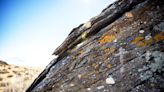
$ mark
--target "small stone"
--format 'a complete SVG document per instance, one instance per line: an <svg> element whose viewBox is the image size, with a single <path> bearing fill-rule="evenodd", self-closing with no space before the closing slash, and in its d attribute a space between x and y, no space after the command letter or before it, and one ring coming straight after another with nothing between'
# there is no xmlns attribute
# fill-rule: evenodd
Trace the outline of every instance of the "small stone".
<svg viewBox="0 0 164 92"><path fill-rule="evenodd" d="M98 62L100 66L102 63L102 62Z"/></svg>
<svg viewBox="0 0 164 92"><path fill-rule="evenodd" d="M140 30L139 33L143 34L144 32L144 30Z"/></svg>
<svg viewBox="0 0 164 92"><path fill-rule="evenodd" d="M79 73L78 78L81 78L81 75Z"/></svg>
<svg viewBox="0 0 164 92"><path fill-rule="evenodd" d="M105 87L103 86L98 86L97 89L103 89Z"/></svg>
<svg viewBox="0 0 164 92"><path fill-rule="evenodd" d="M147 35L146 37L145 35L145 40L149 40L153 37L151 35Z"/></svg>
<svg viewBox="0 0 164 92"><path fill-rule="evenodd" d="M75 85L74 84L70 84L71 87Z"/></svg>
<svg viewBox="0 0 164 92"><path fill-rule="evenodd" d="M92 88L87 88L88 91L92 90L90 89Z"/></svg>
<svg viewBox="0 0 164 92"><path fill-rule="evenodd" d="M106 79L106 84L115 84L115 80L110 76L110 77Z"/></svg>
<svg viewBox="0 0 164 92"><path fill-rule="evenodd" d="M117 41L117 40L116 38L115 40L112 41L116 43Z"/></svg>
<svg viewBox="0 0 164 92"><path fill-rule="evenodd" d="M84 43L85 42L82 42L78 44L77 47L77 48L81 47ZM85 38L85 37L84 36L84 38Z"/></svg>

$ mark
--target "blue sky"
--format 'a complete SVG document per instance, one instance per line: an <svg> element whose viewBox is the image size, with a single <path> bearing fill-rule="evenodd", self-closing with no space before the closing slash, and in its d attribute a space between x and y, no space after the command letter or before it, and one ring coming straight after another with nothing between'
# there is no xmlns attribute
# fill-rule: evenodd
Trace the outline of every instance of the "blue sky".
<svg viewBox="0 0 164 92"><path fill-rule="evenodd" d="M80 24L86 22L92 17L98 15L101 11L103 9L107 7L110 3L114 2L114 0L0 0L0 60L3 60L8 62L8 63L20 65L35 66L46 66L55 56L51 55L55 49L55 48L59 46L67 36L71 30L72 28L76 27Z"/></svg>

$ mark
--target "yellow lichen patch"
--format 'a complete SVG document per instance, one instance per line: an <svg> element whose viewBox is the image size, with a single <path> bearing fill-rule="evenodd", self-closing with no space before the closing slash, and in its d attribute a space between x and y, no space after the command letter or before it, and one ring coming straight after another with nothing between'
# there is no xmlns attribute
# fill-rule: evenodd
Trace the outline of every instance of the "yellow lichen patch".
<svg viewBox="0 0 164 92"><path fill-rule="evenodd" d="M93 63L92 62L92 67L96 68L95 69L99 68L99 64Z"/></svg>
<svg viewBox="0 0 164 92"><path fill-rule="evenodd" d="M153 42L153 39L151 38L148 40L147 40L143 37L137 37L130 43L132 44L136 44L136 45L141 47L149 45Z"/></svg>
<svg viewBox="0 0 164 92"><path fill-rule="evenodd" d="M144 39L144 40L138 43L138 46L142 46L141 47L149 45L153 42L153 41L152 37L151 39L147 40Z"/></svg>
<svg viewBox="0 0 164 92"><path fill-rule="evenodd" d="M72 56L72 59L76 59L76 56Z"/></svg>
<svg viewBox="0 0 164 92"><path fill-rule="evenodd" d="M117 49L114 47L109 48L105 49L106 54L107 53L111 53L115 51Z"/></svg>
<svg viewBox="0 0 164 92"><path fill-rule="evenodd" d="M106 43L111 42L116 39L116 36L112 35L106 35L102 37L98 42L100 42L102 44Z"/></svg>
<svg viewBox="0 0 164 92"><path fill-rule="evenodd" d="M107 68L110 68L108 69L112 68L112 65L111 64L107 64Z"/></svg>
<svg viewBox="0 0 164 92"><path fill-rule="evenodd" d="M85 51L82 49L80 50L79 50L78 54L81 54Z"/></svg>
<svg viewBox="0 0 164 92"><path fill-rule="evenodd" d="M96 70L89 72L88 72L84 74L80 74L82 75L79 77L84 78L88 78L90 75L99 74L99 71L94 71Z"/></svg>
<svg viewBox="0 0 164 92"><path fill-rule="evenodd" d="M93 54L91 54L90 57L93 58L97 57L97 55Z"/></svg>
<svg viewBox="0 0 164 92"><path fill-rule="evenodd" d="M126 15L125 16L128 18L132 18L133 16L132 12L128 12L124 14Z"/></svg>
<svg viewBox="0 0 164 92"><path fill-rule="evenodd" d="M145 39L143 38L145 37L137 37L130 43L135 44Z"/></svg>
<svg viewBox="0 0 164 92"><path fill-rule="evenodd" d="M83 38L81 39L86 39L87 33L88 32L83 32L85 33L82 33L81 37Z"/></svg>
<svg viewBox="0 0 164 92"><path fill-rule="evenodd" d="M164 32L160 32L160 33L154 36L154 40L157 42L164 40Z"/></svg>

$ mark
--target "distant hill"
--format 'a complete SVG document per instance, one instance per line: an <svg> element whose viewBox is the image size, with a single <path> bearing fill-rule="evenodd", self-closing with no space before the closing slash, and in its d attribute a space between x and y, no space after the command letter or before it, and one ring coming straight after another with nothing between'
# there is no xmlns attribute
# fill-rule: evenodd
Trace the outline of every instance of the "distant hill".
<svg viewBox="0 0 164 92"><path fill-rule="evenodd" d="M0 60L0 92L24 92L33 81L38 75L42 70L42 68L28 67L19 66L8 64L7 62Z"/></svg>
<svg viewBox="0 0 164 92"><path fill-rule="evenodd" d="M4 61L0 60L0 65L9 65Z"/></svg>

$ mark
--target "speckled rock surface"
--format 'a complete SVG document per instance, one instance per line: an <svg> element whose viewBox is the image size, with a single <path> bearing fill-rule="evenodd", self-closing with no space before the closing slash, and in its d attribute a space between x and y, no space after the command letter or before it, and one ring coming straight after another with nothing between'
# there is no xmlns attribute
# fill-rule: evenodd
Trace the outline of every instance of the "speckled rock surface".
<svg viewBox="0 0 164 92"><path fill-rule="evenodd" d="M56 59L52 60L50 64L46 68L38 77L29 88L26 92L163 92L164 90L164 0L120 0L110 5L105 9L97 16L92 18L84 24L82 24L78 27L73 29L64 42L57 48L53 54L58 55Z"/></svg>

